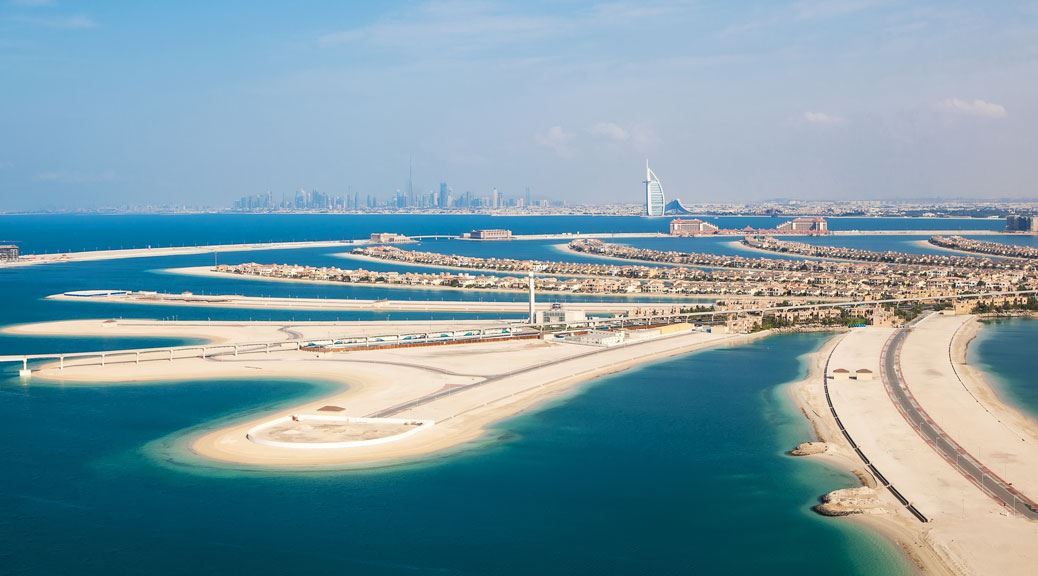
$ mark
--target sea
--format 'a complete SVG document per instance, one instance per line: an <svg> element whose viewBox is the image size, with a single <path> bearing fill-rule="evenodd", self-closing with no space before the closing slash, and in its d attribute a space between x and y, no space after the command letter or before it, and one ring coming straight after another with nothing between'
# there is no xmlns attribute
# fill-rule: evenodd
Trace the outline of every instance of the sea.
<svg viewBox="0 0 1038 576"><path fill-rule="evenodd" d="M852 521L820 517L810 510L822 493L857 484L853 476L808 459L788 457L784 452L813 436L810 425L790 402L788 386L805 375L803 356L821 347L826 334L778 335L749 344L703 351L597 379L551 404L499 423L480 441L420 462L363 471L286 472L217 466L184 453L186 438L224 424L329 392L331 384L310 380L201 380L107 386L45 383L19 380L15 363L0 368L0 574L274 574L330 572L357 574L910 574L912 569L893 544ZM270 262L362 267L341 255L342 247L208 254L0 268L0 325L78 318L144 318L210 320L444 319L460 314L257 310L130 305L46 300L47 295L72 290L106 288L283 297L428 299L523 299L522 295L295 284L177 275L168 269L219 263ZM527 233L660 231L666 221L619 217L371 216L299 215L55 216L0 216L0 237L34 253L107 248L360 238L376 231L448 235L488 226ZM1038 413L1032 349L1038 321L1013 320L989 326L971 349L972 360L997 377L1001 393ZM168 338L30 337L0 334L0 355L127 348L187 342ZM581 261L554 241L483 243L435 240L407 248L506 257ZM874 230L957 230L998 229L1002 224L983 219L832 219L833 229ZM648 247L742 253L729 240L642 238L623 242ZM862 235L853 240L884 247L904 237ZM723 218L726 227L763 226L761 218Z"/></svg>

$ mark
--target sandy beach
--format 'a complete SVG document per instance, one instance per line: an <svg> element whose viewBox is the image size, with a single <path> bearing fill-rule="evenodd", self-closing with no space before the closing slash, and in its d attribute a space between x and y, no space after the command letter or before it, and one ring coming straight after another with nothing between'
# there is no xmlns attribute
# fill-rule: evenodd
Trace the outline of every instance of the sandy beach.
<svg viewBox="0 0 1038 576"><path fill-rule="evenodd" d="M462 446L483 436L488 426L574 389L582 382L639 364L708 347L741 343L766 334L735 335L694 332L642 340L611 348L529 340L319 354L297 351L146 362L112 362L102 367L92 360L87 364L67 359L63 371L49 363L33 373L33 381L56 381L65 385L226 378L300 378L329 381L341 386L333 395L205 433L193 441L190 449L199 456L220 462L263 467L316 468L368 467L409 460ZM399 408L397 417L436 422L429 429L392 443L344 449L295 450L258 444L245 437L250 428L281 417L318 415L327 406L341 408L348 416L359 417L382 413ZM284 336L328 331L330 327L293 324L290 328L272 322L256 328L248 324L209 326L201 322L182 326L164 322L120 324L100 329L111 335L178 334L225 342L280 334ZM71 323L19 326L18 333L82 333L87 326ZM369 332L375 323L355 326ZM397 328L407 331L403 322Z"/></svg>
<svg viewBox="0 0 1038 576"><path fill-rule="evenodd" d="M855 517L896 540L918 567L926 574L1029 574L1038 557L1036 523L1009 512L941 457L908 423L895 406L879 378L880 354L893 329L868 327L837 337L811 359L814 376L792 386L792 394L820 438L831 447L822 456L866 479L866 485L876 486L877 479L868 472L837 426L825 400L820 370L828 358L832 406L845 428L871 462L913 504L929 518L928 524L917 521L888 491L878 487L874 495L881 507ZM926 411L957 441L995 470L1004 471L1025 493L1033 489L1035 459L1031 453L1036 424L997 400L990 387L981 380L956 379L948 349L964 348L971 334L958 328L975 322L974 317L933 316L914 328L903 348L902 368L906 382ZM835 380L830 377L836 368L873 370L874 380Z"/></svg>
<svg viewBox="0 0 1038 576"><path fill-rule="evenodd" d="M67 361L63 370L50 363L32 374L33 381L91 385L209 379L300 379L331 382L336 389L326 396L201 431L186 442L194 456L220 464L261 468L314 469L362 468L407 462L481 445L493 424L579 390L582 382L637 365L714 346L737 345L768 334L735 335L694 332L645 339L612 348L528 340L328 353L295 351L144 362L112 362L102 367L94 361ZM1036 524L1008 511L941 457L903 418L879 378L882 349L896 329L866 327L836 335L808 359L809 375L787 388L826 448L810 456L854 473L863 483L844 504L858 513L843 521L861 522L895 542L919 571L926 574L1029 574L1038 557ZM933 315L915 326L903 345L902 372L915 397L948 434L1026 493L1038 493L1036 423L1001 401L979 373L963 361L966 347L979 328L975 317ZM386 333L460 325L455 322L337 322L297 323L114 321L85 320L22 325L4 329L8 333L191 337L214 343ZM277 438L290 438L301 428L306 441L326 434L313 418L333 418L329 412L348 418L390 419L373 433L393 434L415 421L428 423L381 444L309 449L263 444L249 436L272 424ZM841 433L824 397L827 380L834 411L862 453L930 522L922 523L885 489ZM836 368L871 370L875 378L832 379ZM337 427L350 433L366 429L360 423ZM465 325L480 326L494 321L473 321Z"/></svg>
<svg viewBox="0 0 1038 576"><path fill-rule="evenodd" d="M268 250L353 246L368 244L367 240L333 240L327 241L283 242L230 244L203 246L155 247L88 251L45 254L27 254L12 262L0 262L0 267L19 267L44 264L136 258L203 254L207 253Z"/></svg>
<svg viewBox="0 0 1038 576"><path fill-rule="evenodd" d="M194 295L135 292L128 294L90 297L86 298L59 294L48 296L48 299L77 302L148 305L259 309L349 311L428 311L470 313L488 313L499 312L525 315L529 309L528 303L521 301L462 301L440 300L389 300L279 297L258 297L235 295ZM593 312L615 312L660 306L651 302L611 302L592 301L588 302L567 302L567 306ZM550 302L542 302L535 305L540 310L550 308Z"/></svg>

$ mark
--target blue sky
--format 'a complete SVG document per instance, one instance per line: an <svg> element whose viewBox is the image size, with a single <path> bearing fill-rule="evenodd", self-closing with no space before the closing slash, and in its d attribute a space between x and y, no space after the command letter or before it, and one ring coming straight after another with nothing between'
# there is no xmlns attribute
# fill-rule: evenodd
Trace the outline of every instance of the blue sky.
<svg viewBox="0 0 1038 576"><path fill-rule="evenodd" d="M649 158L671 196L693 201L804 198L1038 197L1038 2L904 2L873 0L766 2L354 2L99 2L0 0L0 210L160 202L224 205L243 194L314 189L336 194L352 189L384 196L406 186L408 156L414 155L416 186L427 191L445 177L456 191L520 193L528 184L535 194L575 201L639 201L644 160Z"/></svg>

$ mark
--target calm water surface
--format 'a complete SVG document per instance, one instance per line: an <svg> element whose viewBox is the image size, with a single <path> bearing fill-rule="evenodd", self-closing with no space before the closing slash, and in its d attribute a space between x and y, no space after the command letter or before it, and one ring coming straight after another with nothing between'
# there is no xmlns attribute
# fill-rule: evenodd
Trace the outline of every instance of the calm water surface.
<svg viewBox="0 0 1038 576"><path fill-rule="evenodd" d="M1036 346L1038 342L1038 319L1024 318L1013 318L986 322L985 327L968 349L968 362L985 371L1004 399L1010 402L1038 420L1038 358L1035 354Z"/></svg>
<svg viewBox="0 0 1038 576"><path fill-rule="evenodd" d="M302 381L203 381L105 387L22 385L12 365L0 366L0 460L0 572L43 574L204 574L338 571L365 574L695 574L898 574L907 570L892 546L848 522L818 517L808 510L820 493L856 483L853 478L813 462L786 457L782 451L812 436L808 424L790 405L781 385L802 375L798 356L818 348L824 335L778 336L746 346L708 351L606 377L548 408L499 424L488 438L459 452L418 465L363 472L277 473L215 469L184 458L178 447L185 434L327 391L327 384ZM116 288L280 296L447 299L471 297L461 292L409 291L188 277L164 273L167 268L212 264L211 254L0 269L0 316L5 324L74 318L280 319L417 319L453 317L449 314L342 313L136 306L44 300L46 295L77 289ZM456 232L493 225L530 233L572 230L637 231L666 225L648 219L594 219L375 217L211 217L0 217L0 238L21 239L36 250L351 237L382 229L403 232ZM170 339L18 337L0 334L0 354L123 348L169 343ZM219 262L291 262L315 265L344 265L331 248L219 254ZM557 253L549 242L494 244L505 257ZM901 221L867 220L894 228L906 227ZM481 252L487 244L467 243L465 248ZM972 229L985 222L962 220Z"/></svg>
<svg viewBox="0 0 1038 576"><path fill-rule="evenodd" d="M895 574L907 572L893 547L847 522L815 516L809 509L821 492L854 484L853 478L812 462L785 456L782 451L811 435L808 425L790 405L781 384L803 373L796 357L819 347L824 335L779 336L747 346L702 352L605 378L553 406L497 425L488 440L426 464L357 473L287 474L211 469L184 463L171 446L182 432L242 412L323 392L319 385L282 381L216 381L109 387L24 387L12 378L0 383L0 414L5 472L0 478L0 561L8 573L97 574L217 574L236 573L275 574L329 571L370 574L761 574Z"/></svg>

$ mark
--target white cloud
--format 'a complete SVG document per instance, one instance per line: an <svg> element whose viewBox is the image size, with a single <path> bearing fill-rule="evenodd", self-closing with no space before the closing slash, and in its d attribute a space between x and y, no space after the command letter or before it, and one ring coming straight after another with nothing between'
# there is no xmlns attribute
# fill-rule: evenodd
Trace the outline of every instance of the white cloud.
<svg viewBox="0 0 1038 576"><path fill-rule="evenodd" d="M406 51L462 53L475 53L504 45L515 45L538 40L549 34L558 32L565 22L551 16L527 15L502 5L474 2L448 0L421 4L413 9L392 13L380 20L364 26L331 32L318 37L318 42L323 46L362 45L373 48Z"/></svg>
<svg viewBox="0 0 1038 576"><path fill-rule="evenodd" d="M805 111L802 116L803 121L810 124L822 126L834 126L843 125L846 121L843 117L825 112L813 111Z"/></svg>
<svg viewBox="0 0 1038 576"><path fill-rule="evenodd" d="M793 5L798 19L807 20L842 16L868 10L890 3L890 0L804 0Z"/></svg>
<svg viewBox="0 0 1038 576"><path fill-rule="evenodd" d="M17 18L16 20L27 24L50 28L65 30L75 30L96 28L97 22L88 16L82 15L72 15L74 16L52 17L27 17Z"/></svg>
<svg viewBox="0 0 1038 576"><path fill-rule="evenodd" d="M627 141L630 137L630 133L624 128L616 123L608 122L599 122L590 128L589 131L593 136L599 137L618 142Z"/></svg>
<svg viewBox="0 0 1038 576"><path fill-rule="evenodd" d="M35 176L36 181L49 182L64 184L89 184L96 183L113 182L119 180L118 175L113 171L107 170L100 172L94 173L58 171L41 172Z"/></svg>
<svg viewBox="0 0 1038 576"><path fill-rule="evenodd" d="M569 143L573 140L574 135L566 131L560 126L553 126L545 131L536 135L536 139L537 143L552 150L561 157L570 157L574 153Z"/></svg>
<svg viewBox="0 0 1038 576"><path fill-rule="evenodd" d="M1004 106L991 102L980 99L975 99L971 101L957 98L948 98L939 103L940 107L946 110L957 113L982 117L996 119L1007 117L1007 111Z"/></svg>

